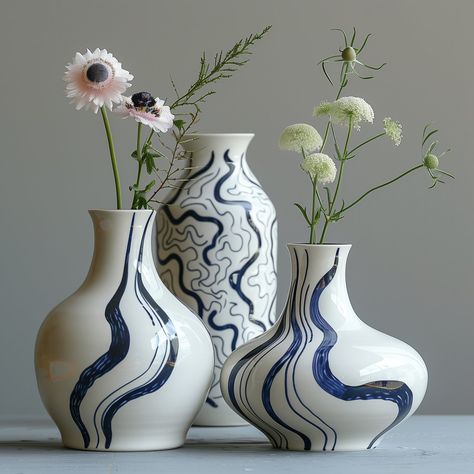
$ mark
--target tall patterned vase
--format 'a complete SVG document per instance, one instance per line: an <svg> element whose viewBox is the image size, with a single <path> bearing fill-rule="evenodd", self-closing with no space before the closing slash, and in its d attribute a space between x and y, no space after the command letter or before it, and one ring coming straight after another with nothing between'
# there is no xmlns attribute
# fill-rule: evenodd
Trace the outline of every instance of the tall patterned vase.
<svg viewBox="0 0 474 474"><path fill-rule="evenodd" d="M79 289L50 312L41 327L37 338L35 360L38 387L45 407L59 428L64 445L76 449L106 451L136 451L175 448L183 444L187 432L206 397L211 382L214 363L212 343L204 325L160 281L154 265L151 239L155 213L151 211L107 211L95 210L90 212L94 224L95 246L89 273Z"/></svg>
<svg viewBox="0 0 474 474"><path fill-rule="evenodd" d="M346 261L351 245L289 245L292 263L292 280L286 306L279 320L269 331L239 348L227 359L222 372L221 382L223 395L231 407L265 434L275 448L302 451L362 450L376 447L388 431L413 414L423 399L427 384L427 372L424 362L417 352L409 346L364 324L355 314L348 297L345 278Z"/></svg>
<svg viewBox="0 0 474 474"><path fill-rule="evenodd" d="M236 348L270 328L274 322L276 293L276 255L277 225L274 207L247 165L246 149L254 134L197 134L186 137L186 149L190 154L192 168L187 181L158 211L158 258L161 277L168 288L202 318L211 334L216 356L214 378L209 395L194 424L206 426L227 426L245 424L244 420L230 409L222 398L219 385L220 371L225 360Z"/></svg>

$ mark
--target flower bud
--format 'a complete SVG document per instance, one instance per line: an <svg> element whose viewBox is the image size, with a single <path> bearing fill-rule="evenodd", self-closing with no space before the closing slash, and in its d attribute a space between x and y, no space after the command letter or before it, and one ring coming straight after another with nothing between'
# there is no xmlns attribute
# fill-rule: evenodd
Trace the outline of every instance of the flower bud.
<svg viewBox="0 0 474 474"><path fill-rule="evenodd" d="M354 49L355 48L348 46L350 47L346 47L342 52L342 59L345 61L351 62L356 60L356 53Z"/></svg>
<svg viewBox="0 0 474 474"><path fill-rule="evenodd" d="M439 165L439 160L437 156L433 154L429 153L424 158L423 163L426 168L431 170L432 169L437 169Z"/></svg>

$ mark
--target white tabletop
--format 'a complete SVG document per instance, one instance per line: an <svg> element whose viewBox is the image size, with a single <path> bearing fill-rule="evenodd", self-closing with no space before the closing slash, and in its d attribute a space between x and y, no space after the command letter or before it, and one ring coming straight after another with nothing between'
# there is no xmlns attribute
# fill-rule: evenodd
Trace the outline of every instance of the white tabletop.
<svg viewBox="0 0 474 474"><path fill-rule="evenodd" d="M62 447L57 430L48 419L0 419L0 474L34 473L38 474L97 473L168 474L193 473L226 474L241 473L276 474L280 473L355 474L361 473L396 474L474 473L474 416L415 416L386 436L381 447L371 451L355 452L316 453L280 451L272 449L265 437L252 427L230 428L191 428L185 447L175 450L156 452L126 453L98 453L69 450Z"/></svg>

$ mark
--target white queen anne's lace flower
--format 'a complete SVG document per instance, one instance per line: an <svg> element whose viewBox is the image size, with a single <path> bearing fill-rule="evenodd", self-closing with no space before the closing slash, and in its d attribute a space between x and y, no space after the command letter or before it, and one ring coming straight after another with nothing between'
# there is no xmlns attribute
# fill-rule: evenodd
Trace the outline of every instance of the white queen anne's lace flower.
<svg viewBox="0 0 474 474"><path fill-rule="evenodd" d="M348 126L350 122L353 128L360 129L360 122L366 122L373 123L374 117L374 112L371 106L362 98L348 96L350 97L343 97L331 103L324 102L319 106L314 109L314 116L329 115L333 123Z"/></svg>
<svg viewBox="0 0 474 474"><path fill-rule="evenodd" d="M84 107L87 111L91 107L95 114L104 105L111 110L114 103L119 104L122 99L122 95L131 84L127 83L134 78L129 72L122 68L121 63L110 53L106 49L101 50L98 48L92 52L88 49L84 54L77 52L73 61L66 66L66 71L64 75L64 79L67 83L66 88L68 97L78 110Z"/></svg>
<svg viewBox="0 0 474 474"><path fill-rule="evenodd" d="M128 97L124 97L120 106L116 109L116 113L123 118L132 117L138 122L150 127L157 132L167 132L173 125L174 116L171 112L169 106L164 106L164 101L153 97L149 92L140 92Z"/></svg>
<svg viewBox="0 0 474 474"><path fill-rule="evenodd" d="M326 184L334 182L337 172L336 166L332 158L325 154L321 153L315 153L305 157L305 158L301 164L301 168L309 174L311 178L322 184Z"/></svg>
<svg viewBox="0 0 474 474"><path fill-rule="evenodd" d="M305 152L309 152L319 150L322 145L322 138L316 129L310 125L302 123L303 124L296 124L286 127L283 131L280 137L279 144L280 148L285 150L299 152L303 149Z"/></svg>
<svg viewBox="0 0 474 474"><path fill-rule="evenodd" d="M398 122L393 120L389 117L385 117L383 121L384 125L384 129L387 136L394 142L396 146L400 145L402 137L403 137L402 132L402 125Z"/></svg>

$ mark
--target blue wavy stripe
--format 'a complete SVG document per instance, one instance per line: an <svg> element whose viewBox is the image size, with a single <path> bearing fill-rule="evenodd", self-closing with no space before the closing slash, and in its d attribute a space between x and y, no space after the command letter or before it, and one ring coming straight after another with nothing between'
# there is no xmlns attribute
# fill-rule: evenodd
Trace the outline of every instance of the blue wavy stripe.
<svg viewBox="0 0 474 474"><path fill-rule="evenodd" d="M320 280L313 291L310 302L310 313L312 321L323 332L323 339L313 358L313 375L319 386L328 393L342 400L348 401L357 400L369 400L380 399L395 403L398 407L398 413L394 421L384 430L373 439L367 449L372 448L375 443L382 435L402 421L407 415L412 407L413 397L411 389L404 383L390 380L386 381L378 381L359 386L346 385L333 374L329 365L329 354L337 341L337 334L321 314L319 308L319 301L322 293L335 276L338 267L339 253L338 248L335 258L334 265ZM402 385L392 389L384 387L394 382Z"/></svg>
<svg viewBox="0 0 474 474"><path fill-rule="evenodd" d="M94 412L94 426L96 437L96 448L98 448L100 443L100 437L97 424L97 416L101 407L105 404L107 400L117 393L141 378L151 369L156 359L159 349L158 344L154 351L153 357L148 366L144 371L127 382L114 390L101 401L97 406ZM153 326L156 325L152 314L148 307L144 305L140 298L137 288L137 282L135 277L135 294L143 309L149 317ZM145 233L152 216L152 214L148 219L147 223L145 227ZM141 248L143 246L144 239L142 237L141 242L142 243Z"/></svg>
<svg viewBox="0 0 474 474"><path fill-rule="evenodd" d="M204 318L204 313L205 307L204 303L200 296L195 292L187 288L184 281L184 275L186 270L185 265L183 261L179 255L175 253L170 253L167 257L163 259L158 256L158 260L160 265L164 266L173 260L177 263L178 267L178 272L174 274L177 275L180 289L187 295L194 299L196 303L197 307L197 313L200 318Z"/></svg>
<svg viewBox="0 0 474 474"><path fill-rule="evenodd" d="M238 328L234 325L229 323L223 325L219 325L214 322L214 319L217 315L217 311L213 310L209 315L207 322L209 326L213 329L217 331L228 330L232 330L233 334L231 345L232 351L236 350L237 341L239 334Z"/></svg>
<svg viewBox="0 0 474 474"><path fill-rule="evenodd" d="M189 181L194 180L209 170L212 166L214 162L215 156L214 157L214 152L212 152L210 161L204 166L194 173L190 174L187 178ZM165 208L170 205L174 204L181 194L185 188L185 186L183 186L179 188L175 194L167 203L162 206L162 209Z"/></svg>
<svg viewBox="0 0 474 474"><path fill-rule="evenodd" d="M296 312L296 301L299 276L299 263L297 259L296 264L296 279L291 299L289 320L293 333L293 340L287 350L283 355L273 366L270 370L264 381L262 391L262 402L265 409L269 415L274 421L295 434L300 437L303 442L304 450L311 450L311 440L307 435L291 426L285 422L278 416L273 408L271 401L271 390L274 381L277 375L284 366L289 363L285 370L285 396L287 403L291 410L299 416L292 406L288 394L288 386L286 382L288 379L288 370L290 362L297 352L302 342L302 333L297 323Z"/></svg>
<svg viewBox="0 0 474 474"><path fill-rule="evenodd" d="M236 379L241 369L251 362L254 368L258 362L257 360L253 361L252 359L271 347L282 335L284 331L284 324L278 324L274 333L271 338L270 338L246 354L237 362L235 364L230 372L227 384L227 388L230 400L234 408L238 411L240 415L251 423L253 420L247 416L247 415L240 406L239 402L236 395L236 390L237 386ZM240 393L242 392L242 381L238 388ZM247 394L247 382L243 393ZM277 445L276 441L273 437L274 445ZM256 418L260 419L255 413Z"/></svg>
<svg viewBox="0 0 474 474"><path fill-rule="evenodd" d="M129 259L135 215L133 215L130 228L125 257L124 267L121 281L117 290L110 301L107 305L105 311L105 317L111 329L111 342L108 351L101 356L91 365L86 368L81 374L70 396L69 406L71 415L83 438L84 446L86 449L90 443L90 435L82 419L80 412L80 406L88 391L97 379L107 373L120 363L126 356L128 352L130 344L130 335L126 324L122 316L119 306L127 284Z"/></svg>
<svg viewBox="0 0 474 474"><path fill-rule="evenodd" d="M292 383L294 392L298 400L301 404L316 420L327 428L336 436L335 430L305 404L298 392L296 384L296 366L308 343L308 332L307 332L304 324L305 318L302 318L301 323L304 333L304 341L301 347L301 351L295 356L294 367L292 373ZM302 316L305 311L308 293L309 291L309 284L306 288L304 298L302 297L309 268L307 257L305 271L301 288L301 292L299 300L300 304L299 312ZM293 412L299 417L320 431L324 439L322 448L325 452L328 442L328 436L325 430L319 425L306 418L299 413L289 404ZM302 332L294 312L291 319L293 331L298 339L302 339ZM299 262L297 252L293 249L296 264L297 272L299 272ZM312 338L312 332L311 327L308 323L308 328ZM289 364L287 369L289 369Z"/></svg>
<svg viewBox="0 0 474 474"><path fill-rule="evenodd" d="M110 446L112 441L112 420L116 413L124 406L131 401L141 397L155 392L161 388L167 381L173 372L177 359L179 348L179 342L177 332L173 323L166 313L151 296L144 285L141 269L143 254L144 242L147 232L148 226L153 215L151 214L147 221L143 234L140 246L137 269L135 276L135 280L139 294L152 311L155 317L161 324L166 334L166 351L168 354L165 364L159 368L152 380L140 386L130 390L118 398L104 411L101 422L102 430L105 436L105 446L107 450Z"/></svg>
<svg viewBox="0 0 474 474"><path fill-rule="evenodd" d="M222 204L242 207L245 211L246 219L250 227L254 232L257 238L258 244L258 249L243 266L242 268L229 275L229 282L232 288L237 292L239 296L249 307L249 318L251 322L257 325L264 331L267 329L265 325L262 321L252 318L254 311L254 305L250 298L242 291L242 281L249 267L258 259L262 243L262 239L260 233L251 216L252 206L250 202L242 200L228 200L223 198L221 194L221 189L224 183L228 180L235 170L235 165L229 156L229 149L224 154L224 160L228 168L228 172L223 175L217 182L214 191L214 197L216 201Z"/></svg>

